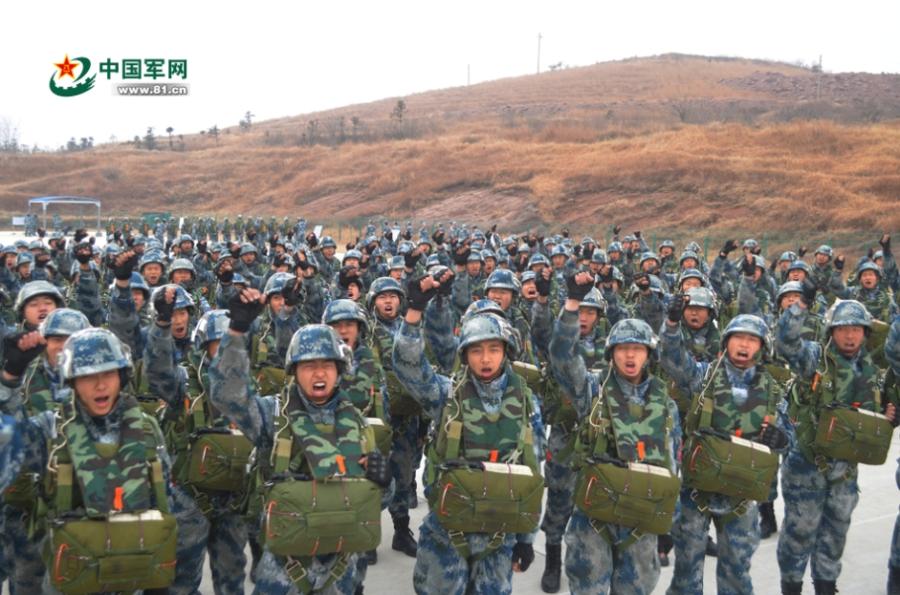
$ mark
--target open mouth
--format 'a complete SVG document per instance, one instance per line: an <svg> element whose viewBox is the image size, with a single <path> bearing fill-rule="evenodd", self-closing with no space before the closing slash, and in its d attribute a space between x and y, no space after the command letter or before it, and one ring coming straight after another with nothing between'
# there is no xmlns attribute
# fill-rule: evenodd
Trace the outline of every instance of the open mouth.
<svg viewBox="0 0 900 595"><path fill-rule="evenodd" d="M394 310L393 306L384 306L384 313L389 316L393 314Z"/></svg>
<svg viewBox="0 0 900 595"><path fill-rule="evenodd" d="M41 312L38 316L38 318L41 322L42 321L49 315L49 312Z"/></svg>
<svg viewBox="0 0 900 595"><path fill-rule="evenodd" d="M313 383L313 390L318 392L323 391L326 389L326 383L324 382L317 382Z"/></svg>
<svg viewBox="0 0 900 595"><path fill-rule="evenodd" d="M99 396L93 398L95 409L99 411L104 411L110 406L111 402L111 397L107 395Z"/></svg>

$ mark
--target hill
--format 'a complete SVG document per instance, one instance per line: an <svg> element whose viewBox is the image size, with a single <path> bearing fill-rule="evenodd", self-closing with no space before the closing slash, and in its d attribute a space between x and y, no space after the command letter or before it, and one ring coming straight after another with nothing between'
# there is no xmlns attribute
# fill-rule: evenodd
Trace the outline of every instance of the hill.
<svg viewBox="0 0 900 595"><path fill-rule="evenodd" d="M63 193L101 197L108 214L163 209L194 213L302 215L319 220L359 220L372 216L442 220L495 221L508 228L563 222L583 231L607 227L612 221L649 230L699 230L710 234L762 228L787 236L798 228L829 236L900 227L900 75L826 74L787 64L750 60L668 55L604 63L406 96L398 115L398 98L223 130L217 139L206 133L185 137L183 150L141 150L128 143L74 153L0 156L0 210L19 213L29 196Z"/></svg>

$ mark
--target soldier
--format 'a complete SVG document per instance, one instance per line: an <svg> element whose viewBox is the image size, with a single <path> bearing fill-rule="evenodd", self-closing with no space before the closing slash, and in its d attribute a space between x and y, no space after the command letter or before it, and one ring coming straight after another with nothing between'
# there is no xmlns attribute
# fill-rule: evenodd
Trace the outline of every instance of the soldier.
<svg viewBox="0 0 900 595"><path fill-rule="evenodd" d="M661 334L661 366L683 391L693 396L685 422L685 444L682 452L683 482L680 510L672 531L675 547L675 567L668 595L703 593L703 566L710 520L714 520L718 537L717 586L720 593L753 593L749 570L752 556L759 543L756 501L765 500L778 466L777 452L788 446L783 398L771 376L760 364L768 344L768 330L763 320L753 315L741 315L734 318L722 334L723 354L714 361L698 361L685 346L679 323L684 311L672 305ZM730 467L719 475L722 465Z"/></svg>
<svg viewBox="0 0 900 595"><path fill-rule="evenodd" d="M542 453L536 437L543 433L539 409L525 381L509 367L519 343L512 327L500 317L489 314L475 315L464 323L460 334L459 355L463 366L454 378L436 374L426 360L420 322L426 305L437 293L440 283L430 276L409 282L410 302L406 317L394 340L393 367L405 388L421 404L427 417L437 420L437 433L429 445L426 480L430 509L420 529L420 542L412 584L418 594L511 593L512 570L526 571L535 556L530 542L538 522L543 484L538 464ZM457 503L498 497L510 501L505 510L486 508L484 514L464 512ZM473 478L478 487L463 484L462 477Z"/></svg>
<svg viewBox="0 0 900 595"><path fill-rule="evenodd" d="M283 364L291 338L296 330L307 322L300 307L302 285L293 274L280 272L269 278L263 295L266 306L263 317L257 318L257 327L253 329L251 343L251 369L259 385L258 390L267 394L274 394L279 392L284 383Z"/></svg>
<svg viewBox="0 0 900 595"><path fill-rule="evenodd" d="M165 588L174 582L176 559L181 560L182 548L177 539L176 520L185 521L170 485L170 463L162 436L155 420L144 414L135 399L122 390L131 367L128 353L111 332L100 329L83 329L68 338L60 355L60 374L73 396L59 405L59 411L49 411L26 419L19 382L28 363L40 353L43 339L36 333L26 335L7 349L0 387L0 404L5 412L15 414L23 431L26 455L23 468L41 474L45 468L46 517L43 549L48 570L44 577L43 592L48 593L78 589L84 592ZM123 566L130 570L111 577L97 568ZM146 553L138 560L132 554L136 549ZM71 543L85 544L74 549Z"/></svg>
<svg viewBox="0 0 900 595"><path fill-rule="evenodd" d="M394 526L393 549L412 557L416 557L416 541L409 527L409 501L415 495L413 491L415 469L413 467L418 447L418 443L421 408L399 381L393 369L391 355L395 337L401 325L401 311L405 297L404 288L391 278L379 278L372 284L366 298L367 308L374 318L373 333L373 344L375 356L384 370L388 393L388 401L393 432L390 462L394 480L394 494L389 507Z"/></svg>
<svg viewBox="0 0 900 595"><path fill-rule="evenodd" d="M146 253L139 258L138 271L146 281L151 290L165 284L165 275L164 277L166 263L161 253L156 251ZM136 249L134 253L138 253Z"/></svg>
<svg viewBox="0 0 900 595"><path fill-rule="evenodd" d="M857 269L855 287L849 288L841 284L834 287L834 294L843 299L853 299L863 304L873 318L885 322L890 321L897 312L897 305L893 299L889 288L883 280L883 272L878 265L870 261L863 264Z"/></svg>
<svg viewBox="0 0 900 595"><path fill-rule="evenodd" d="M892 395L892 399L897 399L900 392L900 317L896 317L891 325L885 345L885 356L889 365L888 376L885 380L885 394ZM889 559L889 573L887 589L888 595L900 595L900 513L898 515L894 528ZM899 489L900 487L900 459L898 459L898 467L894 477Z"/></svg>
<svg viewBox="0 0 900 595"><path fill-rule="evenodd" d="M617 322L608 333L603 359L594 371L588 369L578 347L579 325L576 316L592 291L590 276L583 274L568 277L568 296L562 313L556 323L549 349L552 368L565 394L570 395L577 418L589 420L578 429L574 448L580 497L566 531L566 573L572 593L626 593L649 594L658 582L659 564L656 554L656 536L644 529L633 515L621 514L603 515L603 503L592 509L590 501L604 500L603 490L591 491L593 473L603 473L605 464L615 468L641 463L663 468L655 473L668 473L665 482L668 495L663 525L655 532L665 532L671 521L679 488L675 466L677 448L680 441L677 408L667 397L664 383L648 374L648 365L656 346L656 338L649 326L641 320L627 319ZM650 470L635 475L650 477ZM609 499L606 508L616 508Z"/></svg>
<svg viewBox="0 0 900 595"><path fill-rule="evenodd" d="M367 523L378 523L381 490L391 482L387 461L375 447L373 436L362 416L338 385L347 363L344 350L335 332L327 325L307 325L296 332L290 344L285 369L292 382L280 395L262 397L251 388L248 357L244 336L263 307L259 292L249 288L236 297L231 304L229 328L210 367L210 394L213 405L234 421L259 451L257 458L260 482L270 482L256 497L263 498L265 550L256 572L256 589L263 594L307 593L351 593L355 590L357 554L377 546L381 530L369 529L367 524L350 524L344 536L335 536L333 522L323 522L349 503ZM320 506L325 509L320 530L311 526L296 536L296 513L316 517L316 493L318 489Z"/></svg>
<svg viewBox="0 0 900 595"><path fill-rule="evenodd" d="M830 440L816 434L822 416L830 410L846 416L856 409L885 414L886 422L895 423L896 405L883 399L878 384L878 370L865 348L865 338L871 327L871 316L861 303L851 300L838 300L829 309L825 317L827 344L801 338L807 312L797 304L791 305L779 318L775 336L778 353L787 360L797 377L791 399L791 417L796 420L796 435L782 469L782 490L785 501L785 519L777 547L783 593L800 594L807 561L811 559L811 573L817 595L834 594L841 567L841 559L852 514L858 502L857 465L859 458L853 449L832 449ZM890 443L890 431L883 431L882 438ZM877 434L869 440L879 440Z"/></svg>

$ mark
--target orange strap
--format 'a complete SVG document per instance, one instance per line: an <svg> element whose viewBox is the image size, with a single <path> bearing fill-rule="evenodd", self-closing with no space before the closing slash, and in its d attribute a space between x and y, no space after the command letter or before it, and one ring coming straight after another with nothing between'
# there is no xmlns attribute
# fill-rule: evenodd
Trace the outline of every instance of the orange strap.
<svg viewBox="0 0 900 595"><path fill-rule="evenodd" d="M489 461L493 463L497 462L499 454L498 455L498 450L491 450L490 453L489 457Z"/></svg>
<svg viewBox="0 0 900 595"><path fill-rule="evenodd" d="M645 444L642 440L637 442L637 453L639 461L643 461L646 456Z"/></svg>
<svg viewBox="0 0 900 595"><path fill-rule="evenodd" d="M113 506L114 510L120 512L124 509L123 498L124 493L123 491L123 487L117 486L114 490L114 495Z"/></svg>
<svg viewBox="0 0 900 595"><path fill-rule="evenodd" d="M340 474L346 474L346 470L345 459L343 455L336 455L336 461Z"/></svg>

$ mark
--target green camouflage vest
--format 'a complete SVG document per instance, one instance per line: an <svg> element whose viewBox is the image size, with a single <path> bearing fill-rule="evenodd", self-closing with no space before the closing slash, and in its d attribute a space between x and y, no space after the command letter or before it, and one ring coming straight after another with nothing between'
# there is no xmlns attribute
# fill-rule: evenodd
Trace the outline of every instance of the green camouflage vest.
<svg viewBox="0 0 900 595"><path fill-rule="evenodd" d="M341 390L353 404L364 416L384 418L383 410L380 414L374 410L381 409L380 393L382 382L382 372L373 352L367 345L360 345L355 349L354 356L358 363L355 373L346 372L342 375L340 385Z"/></svg>
<svg viewBox="0 0 900 595"><path fill-rule="evenodd" d="M632 403L622 391L615 378L610 378L604 385L602 394L594 402L589 418L579 429L575 447L579 466L606 457L623 462L637 462L670 468L669 441L674 421L669 413L667 402L668 397L664 382L652 376L646 395L646 402L643 406Z"/></svg>
<svg viewBox="0 0 900 595"><path fill-rule="evenodd" d="M578 341L578 350L584 361L585 367L589 369L594 369L603 366L605 363L604 355L605 351L605 339L609 329L608 319L604 318L599 318L591 332L591 336L593 343L593 349L588 349L583 339Z"/></svg>
<svg viewBox="0 0 900 595"><path fill-rule="evenodd" d="M53 390L49 379L44 368L44 357L39 357L32 362L26 372L22 385L24 402L30 414L38 413L54 409L55 405L53 399Z"/></svg>
<svg viewBox="0 0 900 595"><path fill-rule="evenodd" d="M853 363L839 354L834 346L829 343L823 351L822 363L824 370L816 373L811 381L801 380L794 384L789 405L789 413L796 426L797 440L801 451L810 463L816 459L812 447L816 434L819 416L823 409L833 404L845 407L852 407L881 413L881 391L879 387L879 372L868 352L864 350L859 355L861 369L858 374L854 369Z"/></svg>
<svg viewBox="0 0 900 595"><path fill-rule="evenodd" d="M757 434L768 416L773 424L780 393L777 389L777 385L766 370L758 365L757 372L747 390L748 394L746 401L740 406L735 404L732 394L732 387L728 377L724 362L720 362L701 393L693 399L685 425L687 433L693 433L703 426L701 414L704 400L712 400L714 404L710 424L711 429L725 434L751 438Z"/></svg>

